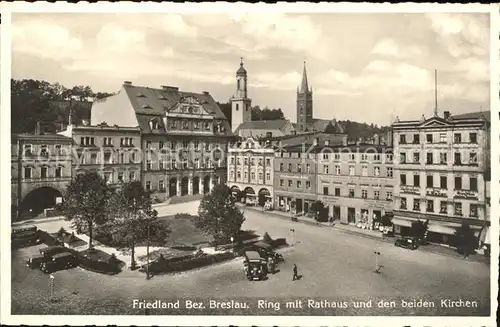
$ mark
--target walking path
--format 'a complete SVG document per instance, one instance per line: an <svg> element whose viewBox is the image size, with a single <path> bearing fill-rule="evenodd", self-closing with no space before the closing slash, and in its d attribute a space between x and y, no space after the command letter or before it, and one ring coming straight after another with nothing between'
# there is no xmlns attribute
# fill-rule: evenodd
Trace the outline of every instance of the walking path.
<svg viewBox="0 0 500 327"><path fill-rule="evenodd" d="M331 228L337 231L367 238L378 239L384 242L393 243L395 238L384 236L379 230L374 230L362 229L352 225L348 225L337 222L333 224L326 222L317 222L310 218L299 216L297 222L311 225L315 225L321 228ZM419 248L418 250L428 252L454 257L460 258L471 261L489 263L490 259L483 255L479 250L475 255L465 258L457 253L454 248L445 245L437 244L428 244ZM265 213L282 219L291 220L291 213L275 210L274 210L272 211L265 211ZM262 211L262 207L247 206L243 204L237 204L244 210Z"/></svg>

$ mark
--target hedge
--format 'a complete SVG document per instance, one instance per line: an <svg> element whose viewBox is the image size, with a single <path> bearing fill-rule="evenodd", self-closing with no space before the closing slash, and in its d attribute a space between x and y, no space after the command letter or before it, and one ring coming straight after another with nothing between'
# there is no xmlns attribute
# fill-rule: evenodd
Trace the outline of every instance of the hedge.
<svg viewBox="0 0 500 327"><path fill-rule="evenodd" d="M221 253L210 255L205 255L199 256L191 255L183 257L179 257L170 259L159 259L154 261L149 264L149 273L152 275L164 274L169 273L185 271L221 262L232 259L236 256L232 253L228 252L223 252L225 253ZM147 271L148 265L143 265L140 271L145 272Z"/></svg>
<svg viewBox="0 0 500 327"><path fill-rule="evenodd" d="M64 244L60 241L58 240L48 233L42 230L37 230L37 235L39 239L41 239L42 242L49 246L63 246Z"/></svg>

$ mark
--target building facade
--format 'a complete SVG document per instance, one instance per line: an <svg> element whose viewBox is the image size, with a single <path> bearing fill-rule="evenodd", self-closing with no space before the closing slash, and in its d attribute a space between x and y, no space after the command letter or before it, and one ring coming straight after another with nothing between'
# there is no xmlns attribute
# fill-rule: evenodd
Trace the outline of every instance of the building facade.
<svg viewBox="0 0 500 327"><path fill-rule="evenodd" d="M98 173L111 185L118 185L123 182L136 181L141 181L141 136L139 127L129 127L109 126L106 124L101 124L96 126L86 125L69 125L66 130L58 133L72 139L75 155L72 162L72 175L75 176L85 171L94 171Z"/></svg>
<svg viewBox="0 0 500 327"><path fill-rule="evenodd" d="M274 166L274 190L275 208L280 210L306 214L311 206L317 199L316 193L317 171L317 167L314 152L310 151L311 146L301 145L286 147L280 147L275 151Z"/></svg>
<svg viewBox="0 0 500 327"><path fill-rule="evenodd" d="M490 135L489 112L452 116L446 111L443 117L422 118L418 121L397 121L392 125L395 158L394 173L397 182L394 193L395 205L395 217L393 221L400 233L411 226L411 222L417 220L429 220L428 228L430 240L453 244L455 230L463 223L468 223L474 230L480 230L490 222L487 216L486 182L489 178L490 162Z"/></svg>
<svg viewBox="0 0 500 327"><path fill-rule="evenodd" d="M141 179L146 189L151 191L154 197L161 201L168 197L194 195L208 193L217 182L226 183L226 157L228 143L234 140L230 124L213 98L208 92L198 93L180 91L177 87L165 86L154 88L135 86L130 82L125 82L119 94L94 102L91 117L93 124L105 123L122 127L138 127L141 132L140 146L142 154L142 174Z"/></svg>
<svg viewBox="0 0 500 327"><path fill-rule="evenodd" d="M228 179L227 184L231 189L235 193L242 191L246 193L246 198L252 198L258 202L260 194L264 194L268 200L272 202L274 195L274 190L273 186L274 180L274 169L273 165L274 159L274 149L251 138L249 138L241 142L236 143L228 149L228 162L227 166L228 172Z"/></svg>
<svg viewBox="0 0 500 327"><path fill-rule="evenodd" d="M393 157L392 148L374 144L359 144L346 146L336 146L320 145L315 148L317 167L317 173L316 192L319 198L328 208L330 216L345 224L353 224L364 223L371 229L375 217L379 218L392 211L394 187Z"/></svg>
<svg viewBox="0 0 500 327"><path fill-rule="evenodd" d="M62 201L62 194L71 180L72 174L72 139L61 135L11 134L11 198L12 202L11 211L13 219L19 219L26 215L36 215Z"/></svg>

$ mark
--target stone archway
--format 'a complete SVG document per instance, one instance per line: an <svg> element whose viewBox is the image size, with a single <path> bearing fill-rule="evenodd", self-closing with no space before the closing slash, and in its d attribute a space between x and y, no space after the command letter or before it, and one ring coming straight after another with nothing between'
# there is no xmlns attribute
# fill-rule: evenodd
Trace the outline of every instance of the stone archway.
<svg viewBox="0 0 500 327"><path fill-rule="evenodd" d="M170 197L178 195L177 194L177 178L171 178L169 182L169 195Z"/></svg>
<svg viewBox="0 0 500 327"><path fill-rule="evenodd" d="M55 188L48 186L44 186L42 187L36 188L31 191L25 196L21 202L19 210L20 215L26 214L33 215L37 215L45 211L43 210L49 208L54 208L57 202L62 200L62 195L60 191Z"/></svg>
<svg viewBox="0 0 500 327"><path fill-rule="evenodd" d="M187 177L183 177L181 180L181 196L183 196L188 195L189 189L189 178Z"/></svg>
<svg viewBox="0 0 500 327"><path fill-rule="evenodd" d="M261 188L258 193L257 202L258 200L259 205L263 206L265 203L267 201L271 199L271 195L270 191L266 188Z"/></svg>
<svg viewBox="0 0 500 327"><path fill-rule="evenodd" d="M197 195L200 194L200 178L197 176L196 175L193 179L193 195Z"/></svg>

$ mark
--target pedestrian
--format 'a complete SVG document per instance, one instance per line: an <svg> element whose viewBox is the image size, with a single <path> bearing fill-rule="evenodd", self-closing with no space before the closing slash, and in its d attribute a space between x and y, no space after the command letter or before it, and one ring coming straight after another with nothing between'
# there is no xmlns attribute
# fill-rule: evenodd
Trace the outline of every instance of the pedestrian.
<svg viewBox="0 0 500 327"><path fill-rule="evenodd" d="M294 264L293 267L293 279L291 280L295 281L297 279L298 281L299 277L298 274L298 270L296 264Z"/></svg>

